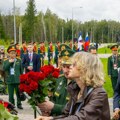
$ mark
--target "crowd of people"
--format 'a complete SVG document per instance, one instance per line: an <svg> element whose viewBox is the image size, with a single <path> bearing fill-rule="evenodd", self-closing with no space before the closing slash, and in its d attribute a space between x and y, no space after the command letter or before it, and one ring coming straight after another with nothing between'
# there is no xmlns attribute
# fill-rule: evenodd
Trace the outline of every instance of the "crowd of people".
<svg viewBox="0 0 120 120"><path fill-rule="evenodd" d="M71 42L69 45L65 44L60 44L60 42L57 42L54 48L52 42L49 43L47 50L45 46L44 42L41 42L39 48L36 42L32 43L32 42L27 43L23 41L21 49L18 43L10 45L7 49L7 53L6 55L4 46L1 47L0 52L0 65L2 66L0 70L1 78L4 76L4 81L6 85L7 83L8 90L9 102L15 105L14 92L15 91L17 98L16 104L19 109L23 109L22 103L20 99L20 95L19 86L20 82L19 77L20 75L31 71L38 72L40 71L40 67L44 65L45 57L48 57L48 65L51 65L55 63L55 66L60 69L60 75L56 82L55 90L53 94L48 101L47 99L42 103L38 103L38 106L42 112L42 116L39 116L36 120L76 120L109 120L111 119L110 115L110 111L107 94L103 87L104 81L105 83L104 76L103 66L100 59L97 54L96 46L92 45L89 48L87 52L83 51L78 52L78 47L75 42L73 47ZM114 45L110 48L112 51L112 55L108 59L108 73L111 79L112 85L114 92L114 100L113 104L114 108L113 115L112 117L116 120L119 120L120 116L119 115L119 111L120 104L119 106L120 94L120 71L119 73L120 61L118 51L118 45ZM4 75L1 73L4 72Z"/></svg>

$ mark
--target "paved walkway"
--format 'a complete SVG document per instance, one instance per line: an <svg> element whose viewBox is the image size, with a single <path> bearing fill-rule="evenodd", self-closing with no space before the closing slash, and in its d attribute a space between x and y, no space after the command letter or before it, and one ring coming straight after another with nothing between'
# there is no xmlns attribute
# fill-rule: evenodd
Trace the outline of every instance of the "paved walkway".
<svg viewBox="0 0 120 120"><path fill-rule="evenodd" d="M22 103L24 109L23 110L17 109L18 110L18 114L19 120L34 120L34 112L30 105L27 103L27 100L23 102ZM113 99L111 98L110 97L109 102L111 114L112 116L112 113L113 109L112 111L113 103L112 105ZM8 95L0 95L0 99L1 98L4 100L8 101Z"/></svg>

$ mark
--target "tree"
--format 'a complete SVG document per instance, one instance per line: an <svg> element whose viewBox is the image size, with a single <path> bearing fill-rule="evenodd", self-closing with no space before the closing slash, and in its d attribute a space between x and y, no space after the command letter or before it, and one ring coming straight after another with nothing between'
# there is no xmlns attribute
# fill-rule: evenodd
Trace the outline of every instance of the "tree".
<svg viewBox="0 0 120 120"><path fill-rule="evenodd" d="M0 39L5 39L5 32L3 23L1 13L0 14Z"/></svg>
<svg viewBox="0 0 120 120"><path fill-rule="evenodd" d="M28 4L27 7L26 12L24 17L23 26L24 26L23 29L23 38L28 41L30 40L35 41L35 37L34 34L35 30L35 26L36 16L35 17L37 10L36 12L35 0L29 0L27 4Z"/></svg>

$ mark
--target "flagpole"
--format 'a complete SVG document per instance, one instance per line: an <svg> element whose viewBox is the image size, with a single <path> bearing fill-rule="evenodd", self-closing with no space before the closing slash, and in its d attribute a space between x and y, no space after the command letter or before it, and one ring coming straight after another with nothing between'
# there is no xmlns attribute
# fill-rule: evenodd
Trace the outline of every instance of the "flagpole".
<svg viewBox="0 0 120 120"><path fill-rule="evenodd" d="M74 15L73 12L74 14L74 9L80 8L84 8L81 6L79 7L73 7L72 10L72 50L73 48L73 38L74 40L73 36L74 38L73 33L73 19Z"/></svg>
<svg viewBox="0 0 120 120"><path fill-rule="evenodd" d="M16 42L16 24L15 11L15 0L13 0L13 7L14 19L14 45Z"/></svg>

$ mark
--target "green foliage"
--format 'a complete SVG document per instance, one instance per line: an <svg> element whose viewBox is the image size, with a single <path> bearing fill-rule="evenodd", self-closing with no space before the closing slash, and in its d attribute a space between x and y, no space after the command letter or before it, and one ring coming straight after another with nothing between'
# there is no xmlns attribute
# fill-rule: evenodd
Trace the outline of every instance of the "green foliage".
<svg viewBox="0 0 120 120"><path fill-rule="evenodd" d="M104 48L99 48L97 52L99 53L97 54L110 54L111 52L110 48L106 47L102 47Z"/></svg>
<svg viewBox="0 0 120 120"><path fill-rule="evenodd" d="M18 120L18 117L15 115L13 115L10 113L8 111L1 103L0 106L0 120Z"/></svg>
<svg viewBox="0 0 120 120"><path fill-rule="evenodd" d="M6 38L5 33L5 32L2 19L1 12L0 14L0 39L5 39Z"/></svg>
<svg viewBox="0 0 120 120"><path fill-rule="evenodd" d="M105 76L105 82L104 87L107 92L108 96L109 97L113 97L113 91L111 81L108 75L107 70L107 59L105 58L101 58L101 60L103 64Z"/></svg>
<svg viewBox="0 0 120 120"><path fill-rule="evenodd" d="M28 42L28 39L30 41L31 39L32 41L34 37L35 25L35 18L36 20L35 16L36 12L36 10L35 6L36 8L35 4L35 0L29 0L28 3L28 4L24 18L24 23L23 21L24 25L23 29L24 27L23 32L24 30L23 34L24 40L25 38Z"/></svg>

